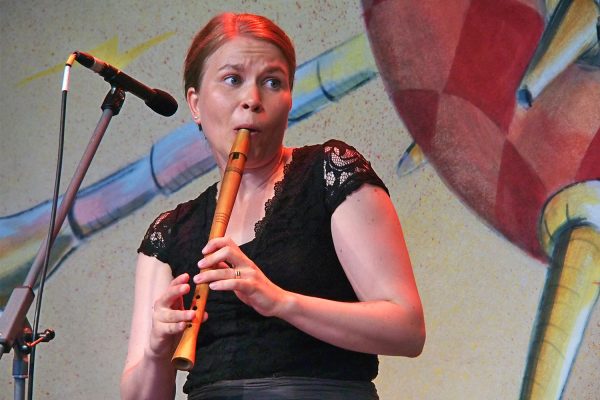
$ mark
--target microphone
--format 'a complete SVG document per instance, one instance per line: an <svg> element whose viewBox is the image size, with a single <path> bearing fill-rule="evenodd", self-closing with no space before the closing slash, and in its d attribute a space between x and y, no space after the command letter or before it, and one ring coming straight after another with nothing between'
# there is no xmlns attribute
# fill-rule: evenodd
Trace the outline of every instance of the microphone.
<svg viewBox="0 0 600 400"><path fill-rule="evenodd" d="M175 99L169 94L159 89L154 89L147 86L126 74L117 68L84 52L76 51L74 53L77 61L85 67L90 69L103 77L105 81L126 91L130 92L144 101L146 105L159 114L165 116L171 116L176 112L178 105Z"/></svg>

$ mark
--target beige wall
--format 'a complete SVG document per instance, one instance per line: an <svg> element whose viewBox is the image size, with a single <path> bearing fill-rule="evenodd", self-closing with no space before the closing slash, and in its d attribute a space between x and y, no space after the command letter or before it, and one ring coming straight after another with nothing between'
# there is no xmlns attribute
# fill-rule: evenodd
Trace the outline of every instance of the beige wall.
<svg viewBox="0 0 600 400"><path fill-rule="evenodd" d="M294 146L336 137L352 143L367 156L390 188L393 200L402 220L426 314L428 336L424 352L418 359L382 357L378 387L382 399L517 399L531 332L547 267L511 245L457 199L429 164L401 179L395 173L395 165L412 140L386 97L379 77L347 97L288 130L286 144ZM224 10L259 12L277 21L295 41L300 64L364 31L359 1L194 1L154 2L132 0L99 2L72 0L59 2L6 0L0 3L0 94L0 216L17 213L48 199L51 195L56 151L62 74L58 71L18 86L18 82L63 62L73 50L90 51L117 34L121 52L168 32L175 34L142 54L124 69L143 82L174 94L181 107L172 118L161 117L148 110L139 99L129 95L120 115L115 117L85 180L87 186L146 154L157 140L191 119L181 89L181 63L192 34L214 14ZM41 327L56 328L57 339L40 347L37 360L36 391L39 399L117 399L118 382L125 355L132 299L135 251L148 225L158 213L192 197L218 178L214 170L169 197L159 197L128 217L87 239L47 282ZM69 101L63 182L67 183L100 115L99 106L109 86L91 72L79 67L73 69ZM566 399L593 399L600 391L600 310L595 309L565 394ZM0 399L12 398L11 353L0 360Z"/></svg>

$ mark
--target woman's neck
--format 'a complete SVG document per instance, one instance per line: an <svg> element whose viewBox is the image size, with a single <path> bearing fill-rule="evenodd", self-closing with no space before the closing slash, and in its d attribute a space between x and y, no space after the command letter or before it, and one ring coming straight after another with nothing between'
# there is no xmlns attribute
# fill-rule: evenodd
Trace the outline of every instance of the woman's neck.
<svg viewBox="0 0 600 400"><path fill-rule="evenodd" d="M246 167L244 170L238 193L238 198L255 195L259 192L263 191L267 188L274 185L274 182L278 180L282 177L284 165L288 162L292 149L283 147L281 147L280 151L270 160L261 165L250 167Z"/></svg>
<svg viewBox="0 0 600 400"><path fill-rule="evenodd" d="M253 239L255 234L254 228L257 222L264 218L266 212L265 205L268 200L274 197L275 193L275 183L283 179L284 171L284 167L291 157L292 149L287 149L282 147L280 152L272 159L262 165L245 168L242 179L228 225L226 234L231 237L238 243L246 243Z"/></svg>

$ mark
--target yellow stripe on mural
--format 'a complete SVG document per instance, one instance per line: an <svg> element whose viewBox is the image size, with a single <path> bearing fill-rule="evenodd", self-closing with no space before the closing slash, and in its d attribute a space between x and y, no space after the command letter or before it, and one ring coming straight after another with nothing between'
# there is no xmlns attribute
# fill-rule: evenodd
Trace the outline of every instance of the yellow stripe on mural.
<svg viewBox="0 0 600 400"><path fill-rule="evenodd" d="M119 52L118 47L119 41L118 36L114 36L93 49L89 50L92 55L107 62L120 69L124 68L151 48L166 40L175 34L174 32L168 32L157 36L133 48L123 52ZM37 79L53 74L62 72L64 68L64 61L45 70L41 71L23 79L16 84L18 88L26 85Z"/></svg>

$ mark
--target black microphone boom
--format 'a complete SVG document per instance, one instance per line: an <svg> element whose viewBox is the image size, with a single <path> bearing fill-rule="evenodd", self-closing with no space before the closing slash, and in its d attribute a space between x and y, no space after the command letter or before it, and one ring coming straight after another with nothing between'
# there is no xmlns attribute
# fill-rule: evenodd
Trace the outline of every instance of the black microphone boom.
<svg viewBox="0 0 600 400"><path fill-rule="evenodd" d="M107 82L133 94L141 99L154 111L164 116L171 116L176 112L178 105L176 101L170 94L158 89L153 89L134 79L115 67L84 52L75 51L76 60L82 65L97 73L104 78Z"/></svg>

